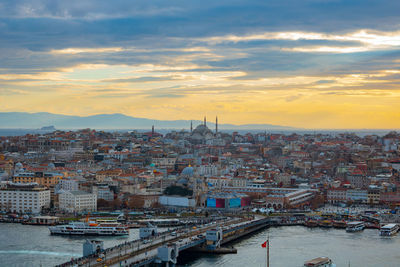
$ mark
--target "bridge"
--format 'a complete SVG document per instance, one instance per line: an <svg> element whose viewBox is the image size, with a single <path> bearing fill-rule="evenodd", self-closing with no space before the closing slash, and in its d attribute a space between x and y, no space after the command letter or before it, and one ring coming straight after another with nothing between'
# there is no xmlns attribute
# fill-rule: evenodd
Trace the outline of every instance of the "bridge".
<svg viewBox="0 0 400 267"><path fill-rule="evenodd" d="M90 266L101 267L105 266L112 267L122 266L127 267L145 266L151 264L158 264L168 266L176 264L179 253L185 250L212 253L224 253L224 249L220 246L263 228L269 226L269 219L263 217L250 219L242 218L230 218L203 225L199 225L196 229L190 229L180 228L162 233L155 237L147 239L128 242L106 249L102 253L102 260L98 263L99 255L94 255L76 259L57 266L58 267L83 266Z"/></svg>

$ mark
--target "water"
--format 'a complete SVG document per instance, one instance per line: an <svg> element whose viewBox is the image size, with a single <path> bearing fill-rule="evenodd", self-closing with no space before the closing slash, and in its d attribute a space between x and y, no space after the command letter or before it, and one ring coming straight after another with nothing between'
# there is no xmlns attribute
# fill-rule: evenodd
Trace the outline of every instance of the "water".
<svg viewBox="0 0 400 267"><path fill-rule="evenodd" d="M50 235L48 228L44 226L35 226L6 223L0 223L0 266L53 266L67 261L74 257L81 257L83 244L87 237L63 236ZM104 237L95 237L95 239L104 240L104 247L110 247L128 241L139 239L139 229L130 229L130 236Z"/></svg>
<svg viewBox="0 0 400 267"><path fill-rule="evenodd" d="M347 233L341 229L311 229L300 226L281 227L266 229L232 244L237 248L238 254L216 255L192 255L184 258L180 265L197 267L220 266L231 267L238 266L242 267L265 266L266 249L261 246L269 234L270 240L270 267L301 267L305 261L320 256L326 256L332 259L338 267L355 266L387 267L400 266L400 256L398 252L400 247L400 235L389 237L380 237L377 230L367 229L362 232L354 233ZM0 266L53 266L68 260L72 257L82 256L83 237L50 236L47 227L15 224L0 224ZM106 248L129 240L138 239L138 229L131 229L129 237L103 237L97 238L103 240Z"/></svg>
<svg viewBox="0 0 400 267"><path fill-rule="evenodd" d="M238 254L234 254L211 256L202 256L183 263L186 265L199 267L214 266L223 266L227 267L238 266L245 267L262 266L266 266L266 249L261 247L261 244L266 241L268 234L270 238L270 267L302 267L305 261L322 256L326 256L332 259L335 264L339 267L355 266L369 267L387 267L400 266L400 256L398 252L400 247L400 235L387 238L379 236L379 230L367 229L362 232L354 233L348 233L343 229L312 229L300 226L293 226L291 227L280 227L268 229L253 235L249 238L243 239L233 245L238 250Z"/></svg>

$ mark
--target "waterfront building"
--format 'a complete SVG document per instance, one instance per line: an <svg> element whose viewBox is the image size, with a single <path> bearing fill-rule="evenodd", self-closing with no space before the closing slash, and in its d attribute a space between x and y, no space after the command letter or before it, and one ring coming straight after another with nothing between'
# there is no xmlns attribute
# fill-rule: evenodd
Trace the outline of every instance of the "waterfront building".
<svg viewBox="0 0 400 267"><path fill-rule="evenodd" d="M164 206L187 207L195 207L196 205L196 200L192 198L188 197L172 196L160 196L159 199L159 203Z"/></svg>
<svg viewBox="0 0 400 267"><path fill-rule="evenodd" d="M367 190L357 189L348 189L346 192L346 197L348 201L358 202L363 203L367 203L368 199L368 192Z"/></svg>
<svg viewBox="0 0 400 267"><path fill-rule="evenodd" d="M43 208L48 208L50 205L50 190L46 188L35 183L28 184L7 184L0 188L0 208L2 211L6 211L22 213L40 213Z"/></svg>
<svg viewBox="0 0 400 267"><path fill-rule="evenodd" d="M346 195L347 189L345 188L335 188L333 189L329 189L327 192L327 201L330 203L337 203L339 202L344 203L347 201L347 197Z"/></svg>
<svg viewBox="0 0 400 267"><path fill-rule="evenodd" d="M309 205L311 200L315 198L315 194L318 190L311 189L305 190L307 189L282 188L260 187L244 187L240 188L230 187L226 187L222 189L224 192L235 193L242 193L251 196L264 199L267 207L276 209L301 207L305 205Z"/></svg>
<svg viewBox="0 0 400 267"><path fill-rule="evenodd" d="M93 211L97 211L97 195L92 193L87 192L77 190L79 191L66 191L60 194L59 195L59 209L71 213L79 212L88 211L86 212Z"/></svg>
<svg viewBox="0 0 400 267"><path fill-rule="evenodd" d="M379 188L370 186L368 189L368 204L379 204L380 200L380 190Z"/></svg>
<svg viewBox="0 0 400 267"><path fill-rule="evenodd" d="M239 208L249 206L251 202L251 200L249 196L245 194L241 194L219 193L215 193L217 194L212 194L208 195L206 201L205 205L207 208L228 209Z"/></svg>
<svg viewBox="0 0 400 267"><path fill-rule="evenodd" d="M380 194L380 202L382 203L391 204L400 203L400 192L385 192Z"/></svg>

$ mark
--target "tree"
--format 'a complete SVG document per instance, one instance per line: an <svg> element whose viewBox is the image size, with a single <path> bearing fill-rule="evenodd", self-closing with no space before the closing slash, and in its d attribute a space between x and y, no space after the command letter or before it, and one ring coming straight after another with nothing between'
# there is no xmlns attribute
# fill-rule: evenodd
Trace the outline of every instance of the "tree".
<svg viewBox="0 0 400 267"><path fill-rule="evenodd" d="M97 207L100 208L106 208L110 206L109 202L103 199L98 199L97 202Z"/></svg>
<svg viewBox="0 0 400 267"><path fill-rule="evenodd" d="M128 208L133 209L143 208L145 203L143 197L136 195L130 197L127 204L128 206Z"/></svg>
<svg viewBox="0 0 400 267"><path fill-rule="evenodd" d="M120 209L121 205L122 205L122 201L119 199L118 198L114 199L114 200L110 202L110 206L114 209Z"/></svg>
<svg viewBox="0 0 400 267"><path fill-rule="evenodd" d="M193 193L193 191L179 186L169 186L164 190L164 194L167 195L174 195L187 196L191 196Z"/></svg>

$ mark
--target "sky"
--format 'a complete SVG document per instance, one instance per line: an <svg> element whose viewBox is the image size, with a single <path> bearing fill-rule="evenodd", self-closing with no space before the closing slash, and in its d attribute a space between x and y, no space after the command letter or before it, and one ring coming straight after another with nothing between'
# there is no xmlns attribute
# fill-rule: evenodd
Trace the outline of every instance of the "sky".
<svg viewBox="0 0 400 267"><path fill-rule="evenodd" d="M0 112L46 112L82 116L110 113L122 113L130 116L164 120L195 119L218 116L220 123L245 124L270 124L315 129L400 129L400 1L360 0L292 0L246 1L233 0L171 1L69 0L1 0L0 5Z"/></svg>

